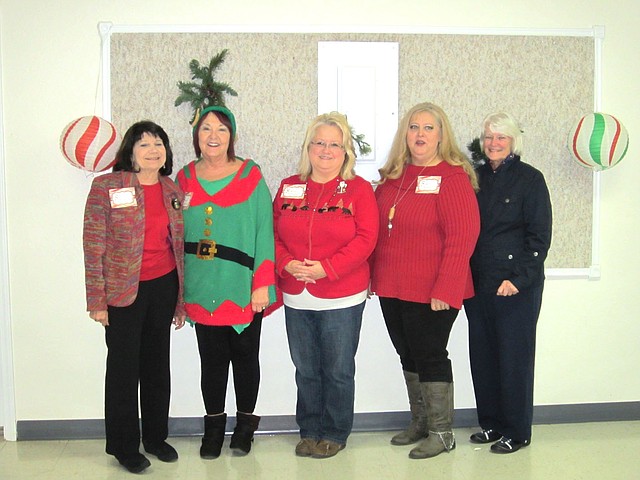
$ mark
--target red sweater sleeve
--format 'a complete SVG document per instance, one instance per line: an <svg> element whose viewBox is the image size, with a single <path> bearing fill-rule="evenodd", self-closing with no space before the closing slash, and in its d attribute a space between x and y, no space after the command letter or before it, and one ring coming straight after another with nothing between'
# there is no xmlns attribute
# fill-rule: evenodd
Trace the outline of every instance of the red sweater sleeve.
<svg viewBox="0 0 640 480"><path fill-rule="evenodd" d="M432 293L432 298L441 300L457 308L461 305L466 286L470 283L469 270L469 260L473 252L479 234L480 226L479 211L475 194L471 185L466 175L453 175L442 184L438 206L438 213L444 236L442 258Z"/></svg>

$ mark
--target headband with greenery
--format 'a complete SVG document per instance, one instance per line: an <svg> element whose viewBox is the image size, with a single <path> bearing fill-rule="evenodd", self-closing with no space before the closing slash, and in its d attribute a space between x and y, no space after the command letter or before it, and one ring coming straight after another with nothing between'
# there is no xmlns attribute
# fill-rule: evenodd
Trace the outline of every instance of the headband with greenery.
<svg viewBox="0 0 640 480"><path fill-rule="evenodd" d="M215 106L226 108L225 95L238 96L237 92L227 83L216 81L214 77L216 72L224 62L228 53L228 49L224 49L210 60L208 65L201 66L198 60L192 59L189 65L192 76L189 82L178 81L177 85L180 93L173 104L177 107L184 103L189 103L193 109L193 113L190 123L195 127L203 111L208 108ZM364 134L358 134L351 127L352 139L356 144L361 155L368 155L371 151L371 147L364 139ZM235 119L231 119L235 129Z"/></svg>
<svg viewBox="0 0 640 480"><path fill-rule="evenodd" d="M228 53L228 49L224 49L210 60L208 65L201 65L198 60L192 59L189 65L192 76L191 81L187 82L179 81L177 84L180 94L176 99L174 104L176 107L184 103L189 103L193 109L193 114L190 122L194 127L199 119L202 111L209 107L217 106L226 108L225 99L225 95L237 96L237 93L228 83L216 81L214 77L216 72L224 62Z"/></svg>

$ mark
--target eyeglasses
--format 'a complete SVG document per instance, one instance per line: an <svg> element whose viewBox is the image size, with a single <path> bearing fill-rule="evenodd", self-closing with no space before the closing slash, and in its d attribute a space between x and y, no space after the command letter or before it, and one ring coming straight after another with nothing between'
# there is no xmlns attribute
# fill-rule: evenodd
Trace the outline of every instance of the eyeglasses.
<svg viewBox="0 0 640 480"><path fill-rule="evenodd" d="M344 146L337 143L327 143L323 141L311 141L310 144L311 145L320 150L323 150L327 148L332 151L335 151L344 150Z"/></svg>

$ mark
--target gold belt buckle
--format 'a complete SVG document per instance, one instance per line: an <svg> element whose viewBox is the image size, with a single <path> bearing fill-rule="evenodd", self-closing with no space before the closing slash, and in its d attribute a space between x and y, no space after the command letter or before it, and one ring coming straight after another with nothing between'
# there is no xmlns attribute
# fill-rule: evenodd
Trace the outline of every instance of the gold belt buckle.
<svg viewBox="0 0 640 480"><path fill-rule="evenodd" d="M217 251L216 246L216 242L212 240L205 240L207 239L198 241L196 253L196 257L200 259L207 260L213 260Z"/></svg>

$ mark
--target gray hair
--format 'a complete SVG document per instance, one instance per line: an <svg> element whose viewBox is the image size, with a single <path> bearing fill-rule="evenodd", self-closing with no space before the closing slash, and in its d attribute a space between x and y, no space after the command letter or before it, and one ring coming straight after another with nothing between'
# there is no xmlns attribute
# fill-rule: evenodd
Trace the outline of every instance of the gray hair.
<svg viewBox="0 0 640 480"><path fill-rule="evenodd" d="M488 128L492 132L506 135L512 139L511 153L518 155L521 155L523 150L523 136L522 131L517 121L510 115L504 112L497 112L489 115L482 121L482 130L480 138L484 140L485 132ZM484 142L481 142L482 150L484 153Z"/></svg>

